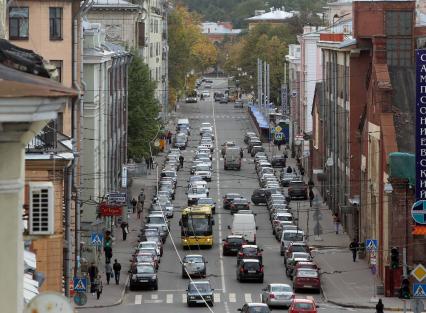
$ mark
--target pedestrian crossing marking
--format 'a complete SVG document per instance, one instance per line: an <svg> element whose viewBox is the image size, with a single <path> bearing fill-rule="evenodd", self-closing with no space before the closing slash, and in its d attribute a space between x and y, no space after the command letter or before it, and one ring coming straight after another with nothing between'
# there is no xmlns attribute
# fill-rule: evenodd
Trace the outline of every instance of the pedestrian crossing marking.
<svg viewBox="0 0 426 313"><path fill-rule="evenodd" d="M235 303L236 301L236 294L234 293L229 293L229 302L231 303Z"/></svg>
<svg viewBox="0 0 426 313"><path fill-rule="evenodd" d="M187 295L186 294L182 294L182 302L185 303L187 302Z"/></svg>
<svg viewBox="0 0 426 313"><path fill-rule="evenodd" d="M214 302L216 303L220 303L221 299L220 293L214 293Z"/></svg>
<svg viewBox="0 0 426 313"><path fill-rule="evenodd" d="M135 304L141 304L142 302L142 295L136 295L135 298Z"/></svg>
<svg viewBox="0 0 426 313"><path fill-rule="evenodd" d="M253 303L252 298L250 293L246 293L244 296L246 303L251 303L252 301Z"/></svg>
<svg viewBox="0 0 426 313"><path fill-rule="evenodd" d="M173 294L167 294L166 299L166 303L173 303Z"/></svg>
<svg viewBox="0 0 426 313"><path fill-rule="evenodd" d="M158 294L152 294L151 297L152 300L157 300L158 298Z"/></svg>

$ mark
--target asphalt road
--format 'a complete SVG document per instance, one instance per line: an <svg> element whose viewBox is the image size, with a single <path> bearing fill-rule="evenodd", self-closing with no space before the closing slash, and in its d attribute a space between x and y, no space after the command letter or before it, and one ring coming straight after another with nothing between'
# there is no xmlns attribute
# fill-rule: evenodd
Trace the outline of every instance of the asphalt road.
<svg viewBox="0 0 426 313"><path fill-rule="evenodd" d="M243 135L247 130L254 130L246 110L233 108L233 104L221 104L213 102L213 92L226 87L227 83L225 79L215 79L210 98L195 104L183 104L180 109L179 116L189 118L192 129L189 146L183 153L185 160L184 169L178 172L178 186L175 202L175 210L179 211L186 206L187 199L185 193L192 157L199 142L199 125L203 122L211 122L215 129L216 145L213 157L213 164L214 170L210 186L210 196L217 201L214 231L214 248L194 252L203 254L208 261L207 268L208 278L215 289L215 306L210 309L201 306L188 308L186 304L186 291L188 279L181 279L181 267L178 256L183 256L194 251L183 250L180 241L180 228L178 224L180 213L176 212L174 217L171 221L171 235L167 240L159 271L159 291L129 291L126 295L122 305L115 307L89 310L92 312L123 312L127 313L140 312L152 313L157 312L172 312L176 313L185 312L235 312L246 302L260 302L261 289L269 283L281 282L291 284L290 280L285 276L283 259L279 254L279 245L273 236L271 227L265 206L251 206L256 215L256 223L258 227L257 236L258 245L264 249L265 280L263 284L257 283L239 283L236 279L236 257L229 256L223 257L221 253L221 243L228 233L227 226L231 224L232 218L228 211L222 210L222 197L228 192L238 192L249 199L253 190L259 186L252 158L246 153L243 159L241 171L224 171L219 147L225 140L232 140L244 147ZM298 295L305 297L313 297L320 305L319 311L325 312L356 311L353 309L341 308L324 302L319 294L312 294L307 293Z"/></svg>

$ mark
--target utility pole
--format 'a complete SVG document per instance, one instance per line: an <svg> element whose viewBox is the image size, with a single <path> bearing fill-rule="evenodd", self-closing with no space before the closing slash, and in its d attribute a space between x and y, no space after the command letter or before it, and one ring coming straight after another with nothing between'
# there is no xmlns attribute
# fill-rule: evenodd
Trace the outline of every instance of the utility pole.
<svg viewBox="0 0 426 313"><path fill-rule="evenodd" d="M258 57L257 62L257 79L258 93L257 98L258 106L261 107L263 102L263 94L262 80L263 82L262 73L262 64L260 59Z"/></svg>
<svg viewBox="0 0 426 313"><path fill-rule="evenodd" d="M266 64L266 88L267 102L267 106L269 105L270 101L270 66L267 62Z"/></svg>
<svg viewBox="0 0 426 313"><path fill-rule="evenodd" d="M407 262L407 249L405 245L403 248L403 277L404 279L408 279ZM403 312L405 313L407 312L407 308L406 299L403 299ZM408 224L406 224L406 227L408 227ZM406 216L407 218L407 215Z"/></svg>
<svg viewBox="0 0 426 313"><path fill-rule="evenodd" d="M267 98L267 65L266 61L263 61L263 80L263 93L264 97L263 98L263 103L264 113L265 115L265 110L268 99Z"/></svg>

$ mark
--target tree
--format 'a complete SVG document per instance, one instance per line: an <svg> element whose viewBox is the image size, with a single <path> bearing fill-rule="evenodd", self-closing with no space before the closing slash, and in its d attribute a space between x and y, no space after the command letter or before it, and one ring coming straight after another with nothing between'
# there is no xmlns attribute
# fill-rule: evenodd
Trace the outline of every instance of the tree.
<svg viewBox="0 0 426 313"><path fill-rule="evenodd" d="M135 52L129 68L129 75L128 105L129 109L128 116L128 153L130 158L139 159L146 157L150 154L150 142L159 133L160 123L158 119L159 109L159 104L155 97L155 93L156 83L150 80L149 75L149 69L137 52Z"/></svg>

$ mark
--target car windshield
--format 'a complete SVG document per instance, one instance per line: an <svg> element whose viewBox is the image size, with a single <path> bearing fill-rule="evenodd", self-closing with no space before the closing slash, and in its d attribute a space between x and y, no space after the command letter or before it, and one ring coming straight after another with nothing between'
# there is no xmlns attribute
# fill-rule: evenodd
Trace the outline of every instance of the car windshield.
<svg viewBox="0 0 426 313"><path fill-rule="evenodd" d="M244 263L244 269L247 270L259 270L260 266L261 265L257 262L246 262L248 263Z"/></svg>
<svg viewBox="0 0 426 313"><path fill-rule="evenodd" d="M211 288L209 283L195 283L197 284L191 283L189 286L189 291L192 292L197 292L197 289L200 292L207 292L211 291Z"/></svg>
<svg viewBox="0 0 426 313"><path fill-rule="evenodd" d="M148 237L153 237L158 236L158 231L154 230L146 230L145 232L145 236Z"/></svg>
<svg viewBox="0 0 426 313"><path fill-rule="evenodd" d="M303 234L299 232L300 233L294 232L290 232L292 233L284 233L284 240L289 241L303 241Z"/></svg>
<svg viewBox="0 0 426 313"><path fill-rule="evenodd" d="M315 270L298 270L297 276L300 277L313 278L317 278L318 276L318 272Z"/></svg>
<svg viewBox="0 0 426 313"><path fill-rule="evenodd" d="M248 204L248 203L247 199L241 198L237 198L235 199L234 200L234 204Z"/></svg>
<svg viewBox="0 0 426 313"><path fill-rule="evenodd" d="M152 256L150 255L144 255L142 256L137 256L136 259L137 259L137 263L150 262L152 262Z"/></svg>
<svg viewBox="0 0 426 313"><path fill-rule="evenodd" d="M203 198L198 200L198 204L214 204L214 203L213 199L207 198Z"/></svg>
<svg viewBox="0 0 426 313"><path fill-rule="evenodd" d="M137 273L143 273L154 274L155 272L154 268L152 266L146 265L138 265L137 268Z"/></svg>
<svg viewBox="0 0 426 313"><path fill-rule="evenodd" d="M203 260L201 256L188 256L185 258L185 262L188 263L203 263Z"/></svg>
<svg viewBox="0 0 426 313"><path fill-rule="evenodd" d="M207 165L197 165L197 170L200 171L210 171L210 167Z"/></svg>
<svg viewBox="0 0 426 313"><path fill-rule="evenodd" d="M241 197L239 194L227 194L226 197L228 199L233 199Z"/></svg>
<svg viewBox="0 0 426 313"><path fill-rule="evenodd" d="M142 242L140 245L141 248L156 248L157 246L158 245L154 242Z"/></svg>
<svg viewBox="0 0 426 313"><path fill-rule="evenodd" d="M253 247L247 247L243 248L243 253L246 255L256 255L257 253L257 248Z"/></svg>
<svg viewBox="0 0 426 313"><path fill-rule="evenodd" d="M306 246L303 246L296 245L292 246L292 251L295 252L306 252L307 249Z"/></svg>
<svg viewBox="0 0 426 313"><path fill-rule="evenodd" d="M164 218L160 216L150 216L148 217L149 221L148 222L152 224L160 224L164 223Z"/></svg>
<svg viewBox="0 0 426 313"><path fill-rule="evenodd" d="M274 285L276 286L271 286L271 291L274 292L291 292L292 290L292 288L290 286L286 285Z"/></svg>
<svg viewBox="0 0 426 313"><path fill-rule="evenodd" d="M263 307L263 306L261 307L249 307L248 309L248 313L270 313L270 309L269 311L268 307Z"/></svg>
<svg viewBox="0 0 426 313"><path fill-rule="evenodd" d="M310 303L295 303L294 306L296 309L305 310L313 310L313 305Z"/></svg>
<svg viewBox="0 0 426 313"><path fill-rule="evenodd" d="M244 239L242 238L229 238L226 240L230 243L236 243L240 244L240 243L244 242Z"/></svg>
<svg viewBox="0 0 426 313"><path fill-rule="evenodd" d="M293 252L293 258L309 258L309 254L305 252Z"/></svg>
<svg viewBox="0 0 426 313"><path fill-rule="evenodd" d="M176 177L176 172L168 171L166 172L162 172L161 175L163 177Z"/></svg>
<svg viewBox="0 0 426 313"><path fill-rule="evenodd" d="M206 192L205 188L192 188L191 191L192 194L205 194Z"/></svg>
<svg viewBox="0 0 426 313"><path fill-rule="evenodd" d="M293 220L292 216L283 215L279 215L275 218L280 221L291 221Z"/></svg>

